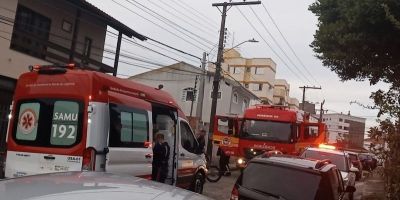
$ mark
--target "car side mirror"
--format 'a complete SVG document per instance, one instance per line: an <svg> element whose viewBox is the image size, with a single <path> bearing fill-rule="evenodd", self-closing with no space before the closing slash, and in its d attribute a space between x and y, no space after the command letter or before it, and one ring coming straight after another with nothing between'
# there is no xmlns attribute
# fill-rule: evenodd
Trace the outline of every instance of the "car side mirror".
<svg viewBox="0 0 400 200"><path fill-rule="evenodd" d="M348 185L345 190L346 193L354 193L356 190L355 186Z"/></svg>
<svg viewBox="0 0 400 200"><path fill-rule="evenodd" d="M350 172L354 172L355 173L359 172L359 168L358 170L357 168L353 166L350 168Z"/></svg>

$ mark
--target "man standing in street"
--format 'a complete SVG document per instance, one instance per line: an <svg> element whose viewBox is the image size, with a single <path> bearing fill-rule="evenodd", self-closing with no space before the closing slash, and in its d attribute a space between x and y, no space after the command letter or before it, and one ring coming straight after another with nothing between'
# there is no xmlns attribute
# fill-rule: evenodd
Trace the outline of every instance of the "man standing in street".
<svg viewBox="0 0 400 200"><path fill-rule="evenodd" d="M170 148L167 142L164 141L164 135L159 133L157 134L156 135L156 142L153 149L153 153L152 172L152 179L153 181L157 181L162 183L166 183L165 182L168 172L168 162L170 154Z"/></svg>

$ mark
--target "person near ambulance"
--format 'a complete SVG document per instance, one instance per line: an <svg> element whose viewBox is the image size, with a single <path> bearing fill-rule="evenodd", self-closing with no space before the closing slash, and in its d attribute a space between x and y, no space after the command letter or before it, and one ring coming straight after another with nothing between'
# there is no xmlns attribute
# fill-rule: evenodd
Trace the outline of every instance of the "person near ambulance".
<svg viewBox="0 0 400 200"><path fill-rule="evenodd" d="M168 143L164 141L164 135L159 133L157 134L156 135L156 140L155 144L153 148L153 152L152 173L152 180L164 183L167 177L168 171L168 162L170 154L170 147Z"/></svg>

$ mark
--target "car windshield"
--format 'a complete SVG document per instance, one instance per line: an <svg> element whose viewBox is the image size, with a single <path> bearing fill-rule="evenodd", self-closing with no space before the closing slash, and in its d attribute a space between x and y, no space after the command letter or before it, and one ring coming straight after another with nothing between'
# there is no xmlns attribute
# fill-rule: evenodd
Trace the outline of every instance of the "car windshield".
<svg viewBox="0 0 400 200"><path fill-rule="evenodd" d="M334 163L340 171L344 171L347 172L348 170L345 157L344 154L340 154L342 155L327 152L319 151L305 150L307 151L303 152L302 157L306 158L310 158L319 160L323 160L327 159L331 161L333 165Z"/></svg>
<svg viewBox="0 0 400 200"><path fill-rule="evenodd" d="M246 119L248 120L244 120L241 134L241 138L252 139L266 141L291 142L292 134L292 124L283 122L268 121L254 120Z"/></svg>
<svg viewBox="0 0 400 200"><path fill-rule="evenodd" d="M83 112L83 106L81 102L68 100L54 99L33 99L31 100L26 100L18 102L16 116L14 123L13 136L17 143L32 146L46 146L59 147L72 146L80 141L81 136L81 132Z"/></svg>
<svg viewBox="0 0 400 200"><path fill-rule="evenodd" d="M314 199L321 179L320 175L305 171L279 166L275 166L267 164L257 163L251 163L243 170L242 182L242 186L250 190L257 191L266 194L270 194L274 196L278 196L284 199L290 199L305 200Z"/></svg>

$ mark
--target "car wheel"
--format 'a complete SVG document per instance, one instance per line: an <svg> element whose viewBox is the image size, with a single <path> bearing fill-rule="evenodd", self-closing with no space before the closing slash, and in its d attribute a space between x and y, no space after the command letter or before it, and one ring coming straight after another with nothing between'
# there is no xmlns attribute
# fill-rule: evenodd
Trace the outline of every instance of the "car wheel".
<svg viewBox="0 0 400 200"><path fill-rule="evenodd" d="M194 180L193 181L191 188L192 191L196 193L202 194L203 190L203 186L204 186L205 179L204 175L200 172L199 171L196 175Z"/></svg>

